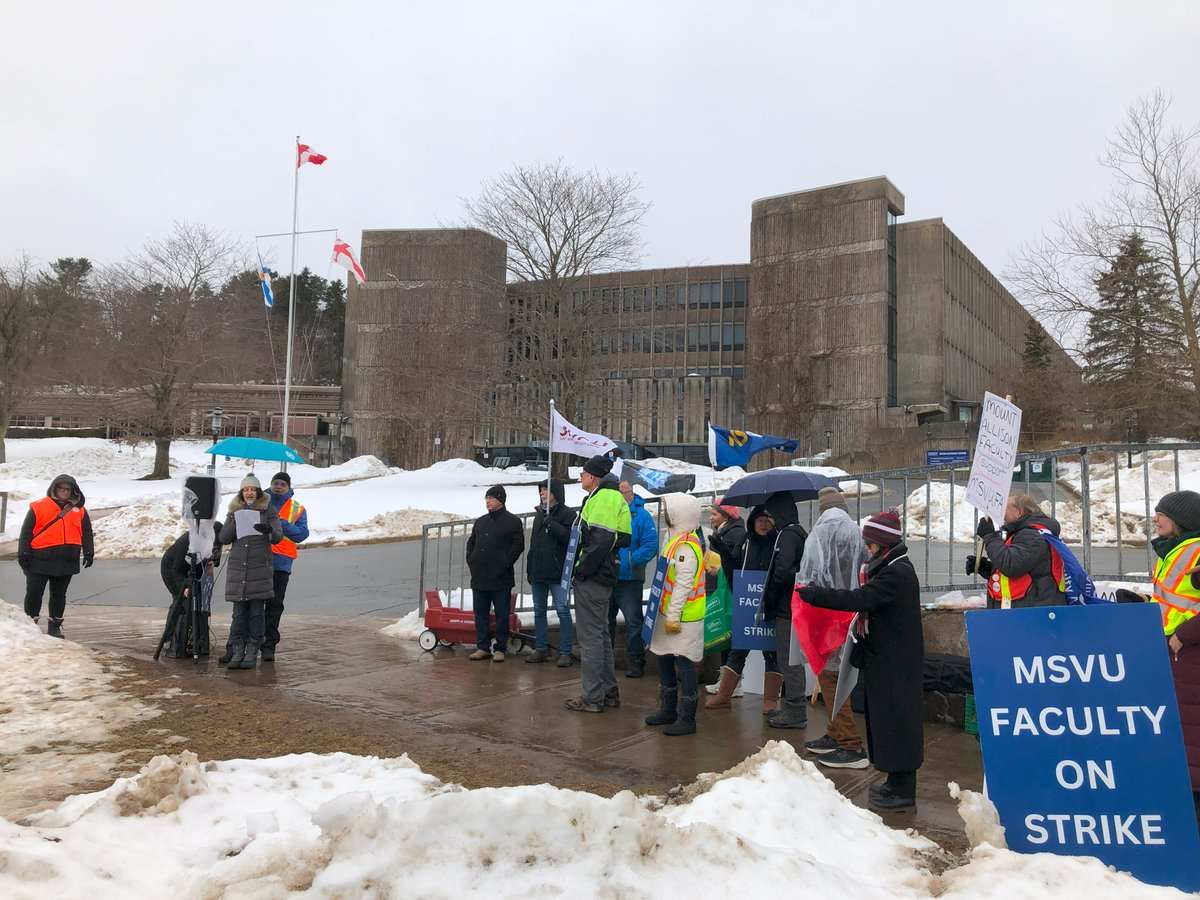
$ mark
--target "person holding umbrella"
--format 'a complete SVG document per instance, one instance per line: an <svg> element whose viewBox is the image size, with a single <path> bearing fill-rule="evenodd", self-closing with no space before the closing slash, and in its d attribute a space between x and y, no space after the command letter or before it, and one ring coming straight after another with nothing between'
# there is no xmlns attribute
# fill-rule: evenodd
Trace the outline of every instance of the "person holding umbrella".
<svg viewBox="0 0 1200 900"><path fill-rule="evenodd" d="M817 607L860 613L851 659L859 666L864 687L868 755L875 768L888 774L886 782L871 788L869 806L884 810L915 810L916 774L923 761L923 667L924 651L918 578L907 553L898 511L894 509L869 517L861 528L868 556L867 583L853 591L807 585L798 589L800 599Z"/></svg>

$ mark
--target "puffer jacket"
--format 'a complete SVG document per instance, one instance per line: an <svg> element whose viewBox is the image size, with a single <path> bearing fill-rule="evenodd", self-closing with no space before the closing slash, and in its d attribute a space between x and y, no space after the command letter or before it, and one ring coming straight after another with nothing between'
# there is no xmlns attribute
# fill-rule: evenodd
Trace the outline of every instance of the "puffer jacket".
<svg viewBox="0 0 1200 900"><path fill-rule="evenodd" d="M527 578L530 582L557 583L561 580L572 526L577 518L577 513L565 504L565 491L563 483L557 479L550 479L550 492L556 501L547 514L543 505L539 503L535 509L526 561Z"/></svg>
<svg viewBox="0 0 1200 900"><path fill-rule="evenodd" d="M669 563L674 577L674 589L669 591L664 584L662 605L656 618L650 646L651 651L658 656L677 655L698 663L704 657L704 632L703 609L699 610L699 618L691 621L681 621L681 617L698 569L701 563L693 551L685 548ZM671 493L662 498L668 521L668 532L664 538L662 550L664 554L677 537L695 531L700 524L701 502L691 494ZM681 622L681 632L677 634L666 634L665 621ZM699 601L703 608L705 599Z"/></svg>
<svg viewBox="0 0 1200 900"><path fill-rule="evenodd" d="M645 508L644 500L636 494L629 506L631 518L631 546L620 548L618 580L644 582L648 562L655 559L658 554L658 537L653 517Z"/></svg>
<svg viewBox="0 0 1200 900"><path fill-rule="evenodd" d="M1038 525L1057 536L1061 532L1058 521L1044 514L1030 513L1003 526L1002 532L995 532L982 538L991 571L981 564L981 573L990 577L993 570L1011 579L1028 574L1033 581L1023 598L1013 600L1011 608L1018 608L1065 605L1066 599L1054 577L1050 547L1039 531ZM989 597L988 608L998 608L1001 604ZM1006 536L1012 540L1005 544Z"/></svg>
<svg viewBox="0 0 1200 900"><path fill-rule="evenodd" d="M229 503L227 517L219 532L218 538L222 546L228 549L226 580L226 602L268 600L274 597L272 550L270 546L282 539L282 530L278 513L271 507L267 496L260 491L254 503L249 507L244 503L240 490ZM259 522L269 526L269 534L256 532L238 539L235 512L251 508L259 513Z"/></svg>
<svg viewBox="0 0 1200 900"><path fill-rule="evenodd" d="M791 598L795 583L795 579L804 551L804 545L807 534L799 524L795 501L788 492L778 492L771 495L763 505L764 509L773 516L778 533L763 595L763 615L768 621L781 617L791 618Z"/></svg>

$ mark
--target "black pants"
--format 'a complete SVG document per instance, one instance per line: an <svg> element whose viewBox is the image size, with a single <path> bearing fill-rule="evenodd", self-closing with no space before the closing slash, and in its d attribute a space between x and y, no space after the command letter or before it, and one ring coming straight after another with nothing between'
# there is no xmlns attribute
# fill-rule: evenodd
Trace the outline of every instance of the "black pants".
<svg viewBox="0 0 1200 900"><path fill-rule="evenodd" d="M476 631L476 645L478 649L488 652L492 650L489 638L491 612L494 607L496 620L495 633L495 651L506 652L509 635L509 621L511 601L511 589L506 588L498 590L481 590L473 589L473 608Z"/></svg>
<svg viewBox="0 0 1200 900"><path fill-rule="evenodd" d="M70 574L55 576L26 572L26 592L24 600L24 609L26 614L32 617L40 616L46 585L50 586L49 611L50 618L62 620L65 612L67 590L73 576Z"/></svg>
<svg viewBox="0 0 1200 900"><path fill-rule="evenodd" d="M886 783L896 795L914 800L916 796L916 771L907 771L905 772L892 772L888 774Z"/></svg>
<svg viewBox="0 0 1200 900"><path fill-rule="evenodd" d="M274 594L273 598L266 601L265 622L265 633L262 648L266 650L273 650L278 644L280 640L279 625L284 609L284 600L290 576L289 572L274 570L273 575L273 584Z"/></svg>

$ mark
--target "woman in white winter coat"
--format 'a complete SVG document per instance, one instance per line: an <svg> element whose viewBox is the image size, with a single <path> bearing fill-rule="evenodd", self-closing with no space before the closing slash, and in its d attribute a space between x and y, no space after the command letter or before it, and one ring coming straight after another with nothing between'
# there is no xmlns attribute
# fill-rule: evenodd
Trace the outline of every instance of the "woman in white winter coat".
<svg viewBox="0 0 1200 900"><path fill-rule="evenodd" d="M698 682L696 664L703 659L706 594L701 548L696 531L700 524L701 502L690 494L666 494L662 499L667 530L661 554L669 560L649 650L658 657L660 709L644 720L649 725L665 725L664 734L673 735L691 734L696 732L695 716L698 698Z"/></svg>

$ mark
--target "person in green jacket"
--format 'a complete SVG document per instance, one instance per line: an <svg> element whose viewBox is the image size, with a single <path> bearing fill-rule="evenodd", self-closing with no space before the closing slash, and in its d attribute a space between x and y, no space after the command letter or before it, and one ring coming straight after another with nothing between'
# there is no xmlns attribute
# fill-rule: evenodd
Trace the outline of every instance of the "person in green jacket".
<svg viewBox="0 0 1200 900"><path fill-rule="evenodd" d="M573 577L576 618L575 636L581 657L581 694L566 701L565 705L568 710L598 713L620 704L615 672L612 642L607 626L609 601L619 570L619 549L631 545L631 514L628 506L618 489L618 481L610 476L612 461L603 456L594 456L585 463L580 476L580 483L588 494L580 513L580 533Z"/></svg>

